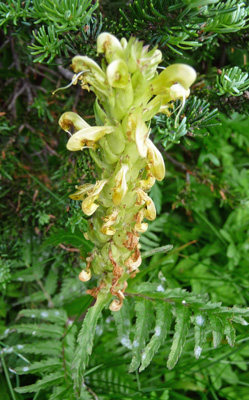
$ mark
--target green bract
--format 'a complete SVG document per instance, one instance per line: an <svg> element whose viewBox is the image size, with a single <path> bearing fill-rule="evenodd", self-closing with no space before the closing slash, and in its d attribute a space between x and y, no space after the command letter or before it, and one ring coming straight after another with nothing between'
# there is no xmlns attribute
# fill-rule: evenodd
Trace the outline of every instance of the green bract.
<svg viewBox="0 0 249 400"><path fill-rule="evenodd" d="M93 91L97 97L94 109L98 126L91 127L83 119L73 112L65 112L58 122L65 131L72 133L67 145L68 149L72 151L81 150L85 147L90 147L92 157L100 172L96 184L85 184L77 187L77 192L69 197L76 200L82 200L82 209L85 214L91 217L85 237L95 243L95 248L86 260L88 266L80 274L80 280L85 281L90 280L92 272L99 278L99 286L88 291L93 297L114 295L117 299L113 300L110 306L111 311L118 311L122 306L128 278L135 276L141 263L141 257L139 247L139 234L146 231L148 224L142 220L153 220L157 217L154 203L147 193L157 180L162 180L165 175L164 161L160 152L149 138L149 121L158 113L165 111L169 102L179 99L184 102L189 95L189 88L196 78L196 73L192 67L182 64L171 65L158 74L157 69L162 57L161 52L155 48L149 51L147 46L132 38L128 42L124 39L120 40L108 33L101 33L97 40L97 50L105 56L101 68L90 58L82 56L73 57L72 67L77 76L82 88Z"/></svg>

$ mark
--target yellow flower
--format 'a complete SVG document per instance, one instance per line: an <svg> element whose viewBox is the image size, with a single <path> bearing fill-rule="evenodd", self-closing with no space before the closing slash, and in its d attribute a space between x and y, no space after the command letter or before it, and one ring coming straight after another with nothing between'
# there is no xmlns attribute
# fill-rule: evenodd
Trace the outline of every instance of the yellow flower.
<svg viewBox="0 0 249 400"><path fill-rule="evenodd" d="M94 147L95 142L99 140L104 136L113 132L115 128L112 126L96 126L92 127L78 115L72 112L66 112L60 117L59 124L64 130L72 135L68 141L67 146L67 150L75 151L82 150L85 146L90 147Z"/></svg>
<svg viewBox="0 0 249 400"><path fill-rule="evenodd" d="M113 194L112 199L115 206L119 206L122 201L127 191L126 174L128 170L129 169L127 164L123 164L120 169L116 175L115 180L115 186L113 189Z"/></svg>
<svg viewBox="0 0 249 400"><path fill-rule="evenodd" d="M148 140L147 138L146 143L148 150L147 154L147 158L149 162L149 170L154 177L159 181L163 180L165 175L165 166L163 158L160 152L149 138Z"/></svg>
<svg viewBox="0 0 249 400"><path fill-rule="evenodd" d="M145 193L142 189L138 188L135 189L135 190L137 194L137 200L136 204L139 205L145 205L145 208L143 209L144 217L147 219L152 221L153 220L156 218L156 211L154 203L147 193Z"/></svg>
<svg viewBox="0 0 249 400"><path fill-rule="evenodd" d="M82 202L82 209L85 214L89 216L93 214L99 206L95 202L96 198L97 200L103 188L107 182L106 178L105 180L97 181L96 183L93 187L88 193L88 197Z"/></svg>
<svg viewBox="0 0 249 400"><path fill-rule="evenodd" d="M100 230L101 232L107 235L114 235L116 231L116 229L111 227L116 221L118 216L119 212L117 209L113 209L115 210L109 215L102 220L104 220L104 224L102 226Z"/></svg>

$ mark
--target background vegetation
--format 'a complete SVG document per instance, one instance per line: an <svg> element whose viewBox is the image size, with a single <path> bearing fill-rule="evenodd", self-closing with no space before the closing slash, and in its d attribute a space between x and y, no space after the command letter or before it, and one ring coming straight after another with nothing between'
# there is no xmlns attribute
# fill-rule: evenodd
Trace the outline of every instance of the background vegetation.
<svg viewBox="0 0 249 400"><path fill-rule="evenodd" d="M148 44L158 45L164 56L163 67L178 61L190 64L198 71L198 77L176 127L175 118L155 117L152 126L153 140L164 154L167 171L165 180L155 185L150 193L156 205L158 216L141 239L144 260L140 272L129 285L125 305L119 313L113 314L105 309L97 325L93 351L85 377L85 389L82 399L123 399L175 399L179 400L202 399L249 399L248 343L248 300L249 198L248 171L249 133L248 24L249 2L208 0L157 0L127 1L50 0L7 0L0 3L0 23L2 36L0 69L1 89L1 220L0 297L1 395L4 400L49 399L74 399L71 369L77 335L92 298L85 292L94 282L83 284L77 278L91 245L82 235L86 227L86 219L78 203L67 198L77 184L96 180L94 168L87 151L71 155L65 148L67 137L58 127L57 122L63 111L75 110L90 123L94 123L92 107L94 96L75 86L52 95L56 88L67 85L72 77L69 65L73 54L85 54L99 61L96 51L96 38L100 32L109 31L120 38L134 35ZM133 342L139 338L139 343L136 348Z"/></svg>

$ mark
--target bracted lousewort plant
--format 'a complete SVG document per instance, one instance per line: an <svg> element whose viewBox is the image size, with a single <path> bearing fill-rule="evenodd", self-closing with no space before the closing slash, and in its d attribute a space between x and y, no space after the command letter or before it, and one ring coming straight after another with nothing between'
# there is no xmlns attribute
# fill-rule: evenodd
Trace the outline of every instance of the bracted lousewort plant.
<svg viewBox="0 0 249 400"><path fill-rule="evenodd" d="M127 43L125 38L120 40L108 33L101 33L97 40L97 52L104 55L101 67L88 56L75 56L72 61L72 68L75 73L73 84L80 82L82 88L95 93L96 99L94 107L97 126L91 126L75 113L67 112L62 115L59 121L60 126L71 135L67 144L68 151L78 151L88 148L96 167L98 179L95 184L86 183L77 187L77 191L69 197L82 201L82 211L90 217L85 237L93 242L95 247L86 259L86 267L78 277L83 281L88 281L92 274L99 279L97 287L87 291L98 300L87 314L80 336L85 335L90 341L88 349L82 351L87 354L82 361L79 354L74 358L79 370L84 370L91 347L93 337L89 330L94 331L99 314L105 305L112 301L109 307L112 311L119 311L122 306L128 279L135 276L141 263L141 256L139 248L139 235L146 231L148 225L143 219L151 221L157 217L154 204L148 193L156 180L163 181L165 174L164 158L149 137L150 129L150 120L158 113L170 114L172 101L180 99L183 105L190 92L189 88L196 78L196 74L193 68L184 64L174 64L158 72L158 66L162 59L162 53L156 48L150 49L132 37Z"/></svg>

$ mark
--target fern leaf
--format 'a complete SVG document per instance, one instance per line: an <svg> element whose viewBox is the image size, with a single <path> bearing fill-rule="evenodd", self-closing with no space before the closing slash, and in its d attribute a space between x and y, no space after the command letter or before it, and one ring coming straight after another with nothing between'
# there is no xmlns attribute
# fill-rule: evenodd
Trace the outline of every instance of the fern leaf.
<svg viewBox="0 0 249 400"><path fill-rule="evenodd" d="M33 324L24 324L20 325L16 325L12 327L12 328L17 330L18 332L23 333L27 335L32 335L37 337L41 337L54 339L58 339L63 336L64 330L62 327L49 324L39 324L41 325Z"/></svg>
<svg viewBox="0 0 249 400"><path fill-rule="evenodd" d="M13 348L16 352L20 352L30 354L36 354L52 356L60 356L61 354L61 343L55 340L51 341L44 341L34 342L31 344L25 344L21 345L13 346ZM22 348L19 347L22 346Z"/></svg>
<svg viewBox="0 0 249 400"><path fill-rule="evenodd" d="M131 326L130 317L129 305L128 301L124 301L123 305L119 312L113 312L113 315L117 329L119 339L122 345L130 349L132 348L131 340L130 339L130 330Z"/></svg>
<svg viewBox="0 0 249 400"><path fill-rule="evenodd" d="M223 336L224 329L224 325L222 319L216 315L212 314L208 316L209 317L211 325L213 338L213 343L214 347L217 347L221 341Z"/></svg>
<svg viewBox="0 0 249 400"><path fill-rule="evenodd" d="M139 372L143 370L148 366L151 361L153 357L160 347L164 342L168 333L170 326L172 317L171 310L171 306L167 303L157 303L156 308L156 321L155 332L150 341L147 345L143 353L142 358L142 363Z"/></svg>
<svg viewBox="0 0 249 400"><path fill-rule="evenodd" d="M195 327L194 329L195 345L194 353L196 358L198 359L200 356L202 351L203 343L205 343L206 339L206 328L207 324L206 322L207 316L202 313L198 313L195 317L194 321Z"/></svg>
<svg viewBox="0 0 249 400"><path fill-rule="evenodd" d="M25 317L35 319L40 319L53 323L60 325L65 325L67 321L67 315L65 311L64 310L56 309L50 310L44 309L40 309L32 310L27 309L19 312L18 317L18 318Z"/></svg>
<svg viewBox="0 0 249 400"><path fill-rule="evenodd" d="M139 367L141 360L141 353L143 349L148 338L150 328L152 320L153 311L151 302L145 298L144 300L136 303L135 309L137 317L136 324L136 330L135 337L132 348L133 355L130 367L129 368L129 372L133 372Z"/></svg>
<svg viewBox="0 0 249 400"><path fill-rule="evenodd" d="M224 333L226 337L228 344L232 347L234 346L236 337L235 329L230 321L228 320L225 325Z"/></svg>
<svg viewBox="0 0 249 400"><path fill-rule="evenodd" d="M55 358L51 358L39 362L35 362L32 364L27 365L20 367L15 368L15 372L19 375L28 374L32 373L33 374L37 373L52 372L59 369L60 368L62 364L60 359Z"/></svg>
<svg viewBox="0 0 249 400"><path fill-rule="evenodd" d="M93 343L97 322L100 316L102 310L111 298L110 294L107 298L104 294L101 298L100 294L94 306L89 309L83 322L83 324L77 340L78 344L72 366L75 383L77 389L81 388L83 381L83 375L88 363L89 357L92 351Z"/></svg>
<svg viewBox="0 0 249 400"><path fill-rule="evenodd" d="M64 373L58 372L56 372L45 376L34 384L28 386L18 387L14 390L18 393L26 393L37 392L42 389L46 389L49 387L58 385L64 381L65 379Z"/></svg>
<svg viewBox="0 0 249 400"><path fill-rule="evenodd" d="M191 312L189 308L183 305L176 305L176 320L175 331L171 348L167 364L167 366L170 370L174 367L178 360L180 356L186 340L187 335L189 328Z"/></svg>

